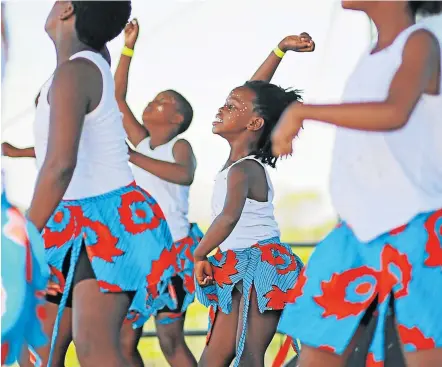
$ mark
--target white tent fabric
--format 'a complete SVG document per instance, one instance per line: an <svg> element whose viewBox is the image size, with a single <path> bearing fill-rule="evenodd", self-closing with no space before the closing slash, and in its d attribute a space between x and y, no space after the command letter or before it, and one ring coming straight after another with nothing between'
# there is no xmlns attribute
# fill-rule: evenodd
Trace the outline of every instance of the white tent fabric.
<svg viewBox="0 0 442 367"><path fill-rule="evenodd" d="M226 157L229 149L222 139L211 135L211 121L231 89L241 84L251 75L282 37L306 31L314 37L318 47L314 54L288 54L275 77L274 82L283 86L303 89L306 101L339 101L346 79L363 51L370 43L370 24L365 15L341 10L339 2L322 0L305 1L281 0L250 0L156 1L133 0L133 15L139 19L141 31L132 67L128 100L136 115L140 116L145 104L161 90L172 88L181 92L192 102L195 112L194 121L186 136L193 145L198 162L196 179L191 191L191 220L207 222L210 214L210 198L214 176ZM11 44L10 61L2 91L2 121L8 124L1 139L20 146L32 145L33 102L39 88L55 68L54 48L43 31L44 21L53 1L35 0L24 2L9 2L7 12L10 25ZM277 201L294 191L315 189L321 196L320 205L313 205L314 210L306 211L302 225L320 222L334 216L328 195L328 179L334 130L321 124L311 123L296 142L294 158L281 162L272 174L277 193ZM7 172L7 184L10 198L24 208L29 205L36 176L35 166L32 161L2 159ZM117 63L123 41L121 36L110 44L113 66Z"/></svg>

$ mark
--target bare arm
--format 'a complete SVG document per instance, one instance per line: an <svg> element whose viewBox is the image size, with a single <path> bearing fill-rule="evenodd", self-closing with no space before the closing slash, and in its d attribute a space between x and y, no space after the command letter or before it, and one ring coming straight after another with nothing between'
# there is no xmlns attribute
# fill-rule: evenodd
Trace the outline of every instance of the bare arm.
<svg viewBox="0 0 442 367"><path fill-rule="evenodd" d="M404 49L402 62L391 83L388 95L385 101L381 102L355 103L348 103L333 105L308 105L294 104L288 107L280 121L273 135L275 154L280 154L277 147L278 142L285 146L283 154L288 154L288 144L301 128L303 120L308 119L326 122L337 126L366 131L389 131L402 128L408 120L422 94L426 92L432 80L437 74L440 67L439 46L437 40L426 31L417 31L408 41Z"/></svg>
<svg viewBox="0 0 442 367"><path fill-rule="evenodd" d="M159 160L148 157L136 151L130 151L130 162L158 177L166 181L180 185L189 186L193 183L196 167L196 159L190 145L187 141L182 139L176 142L173 148L173 154L176 162L172 163Z"/></svg>
<svg viewBox="0 0 442 367"><path fill-rule="evenodd" d="M128 56L121 55L114 77L115 83L115 96L120 110L123 115L123 122L128 138L132 145L136 146L148 136L148 132L138 121L132 112L126 100L127 95L129 71L132 58ZM132 20L126 27L124 31L125 33L125 46L133 50L138 36L138 24L135 25Z"/></svg>
<svg viewBox="0 0 442 367"><path fill-rule="evenodd" d="M34 147L22 148L18 148L8 143L2 143L2 153L4 156L16 158L35 158L35 151Z"/></svg>
<svg viewBox="0 0 442 367"><path fill-rule="evenodd" d="M102 87L99 83L102 77L98 69L91 63L83 59L75 59L60 66L54 76L50 92L50 122L47 153L43 164L38 176L34 194L28 214L29 218L39 230L42 230L64 195L72 178L76 166L78 149L81 134L85 116L92 102L90 96L99 94L96 89Z"/></svg>
<svg viewBox="0 0 442 367"><path fill-rule="evenodd" d="M286 52L290 50L297 52L312 52L315 48L315 44L309 34L305 32L298 36L289 36L285 38L280 42L278 46L281 51ZM252 77L250 81L255 81L257 80L270 82L274 75L282 60L283 59L279 57L272 51L268 57L258 69Z"/></svg>
<svg viewBox="0 0 442 367"><path fill-rule="evenodd" d="M418 31L412 35L404 48L403 61L391 83L387 99L383 102L346 104L327 106L312 106L306 105L303 109L304 118L325 121L335 125L355 129L373 131L394 130L403 127L407 122L419 99L426 90L440 63L439 46L433 36L426 31Z"/></svg>
<svg viewBox="0 0 442 367"><path fill-rule="evenodd" d="M229 172L227 182L227 194L224 206L222 211L216 218L208 230L196 249L194 255L196 261L204 259L210 252L221 244L231 233L239 220L246 201L251 181L245 167L247 165L239 164L232 167Z"/></svg>

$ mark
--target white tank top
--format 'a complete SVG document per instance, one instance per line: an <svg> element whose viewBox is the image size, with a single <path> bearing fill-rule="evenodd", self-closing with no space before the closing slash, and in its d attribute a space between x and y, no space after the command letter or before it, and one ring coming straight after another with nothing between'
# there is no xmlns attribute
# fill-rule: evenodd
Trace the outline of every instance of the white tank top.
<svg viewBox="0 0 442 367"><path fill-rule="evenodd" d="M239 160L219 173L216 177L212 199L212 218L213 220L222 212L227 194L227 182L229 170L235 165L245 160L253 160L257 162L264 168L268 186L268 201L264 202L257 201L247 198L239 220L233 231L223 243L219 246L222 252L231 249L244 249L249 248L254 245L259 241L267 240L271 238L280 236L279 228L274 216L274 208L273 204L274 192L273 186L270 177L264 164L253 156L249 156Z"/></svg>
<svg viewBox="0 0 442 367"><path fill-rule="evenodd" d="M390 230L407 223L417 214L442 208L442 94L437 96L423 95L418 102L405 127L399 130L390 132L369 132L338 128L335 145L331 178L331 191L334 205L340 217L352 227L357 237L363 241L369 241ZM348 82L344 94L344 102L370 102L383 101L387 98L391 82L401 63L404 46L412 33L420 29L427 29L422 23L404 30L390 47L372 55L368 54L362 58Z"/></svg>
<svg viewBox="0 0 442 367"><path fill-rule="evenodd" d="M133 165L132 169L137 184L152 195L158 203L164 214L172 234L174 242L181 240L189 235L189 229L190 227L188 219L189 201L189 191L190 187L177 184L166 181L142 169L137 166ZM148 136L137 145L136 151L146 156L154 159L172 163L176 163L173 153L173 148L178 138L173 139L165 144L152 149L150 145L150 139Z"/></svg>
<svg viewBox="0 0 442 367"><path fill-rule="evenodd" d="M103 79L103 93L101 101L95 110L86 115L79 145L77 163L72 179L63 199L68 200L73 200L100 195L130 184L134 179L128 163L129 159L128 150L125 140L126 136L122 121L122 115L119 109L115 98L113 77L109 65L100 54L89 51L83 51L74 55L69 59L82 58L90 60L100 69ZM48 91L51 85L53 77L51 77L42 88L36 111L34 127L36 160L38 169L40 170L45 158L47 148L50 116L50 106L48 102Z"/></svg>

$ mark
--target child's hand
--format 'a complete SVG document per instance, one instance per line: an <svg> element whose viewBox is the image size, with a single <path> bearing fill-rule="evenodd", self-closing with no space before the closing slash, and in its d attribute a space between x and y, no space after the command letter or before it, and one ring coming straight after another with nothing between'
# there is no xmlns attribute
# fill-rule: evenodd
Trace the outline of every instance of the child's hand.
<svg viewBox="0 0 442 367"><path fill-rule="evenodd" d="M213 284L213 273L212 268L208 260L206 259L204 260L195 260L195 265L194 269L195 273L195 277L198 283L201 287L205 287Z"/></svg>
<svg viewBox="0 0 442 367"><path fill-rule="evenodd" d="M59 285L57 283L50 281L49 281L47 286L46 293L49 295L55 296L59 293L61 293L61 289Z"/></svg>
<svg viewBox="0 0 442 367"><path fill-rule="evenodd" d="M279 47L283 52L291 51L300 52L313 52L315 49L315 44L311 37L308 33L304 32L299 35L300 36L296 35L288 36L280 42Z"/></svg>
<svg viewBox="0 0 442 367"><path fill-rule="evenodd" d="M271 139L272 143L272 150L273 154L277 157L291 155L293 151L292 142L299 132L302 127L303 119L299 112L303 106L300 104L294 104L289 106L283 114L274 130L273 131Z"/></svg>
<svg viewBox="0 0 442 367"><path fill-rule="evenodd" d="M1 147L2 151L2 155L9 157L15 157L17 156L16 151L17 153L17 148L8 143L4 142L6 143L2 143Z"/></svg>
<svg viewBox="0 0 442 367"><path fill-rule="evenodd" d="M139 31L139 27L137 19L132 19L126 26L124 30L125 43L126 44L124 45L130 49L134 49L138 37Z"/></svg>

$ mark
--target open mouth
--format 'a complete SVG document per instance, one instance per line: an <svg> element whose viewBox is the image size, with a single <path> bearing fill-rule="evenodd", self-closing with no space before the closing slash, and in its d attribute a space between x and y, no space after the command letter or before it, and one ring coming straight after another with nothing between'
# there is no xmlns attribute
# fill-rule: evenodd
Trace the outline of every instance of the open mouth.
<svg viewBox="0 0 442 367"><path fill-rule="evenodd" d="M215 121L213 121L212 125L214 126L219 124L223 123L223 122L220 116L217 115Z"/></svg>

